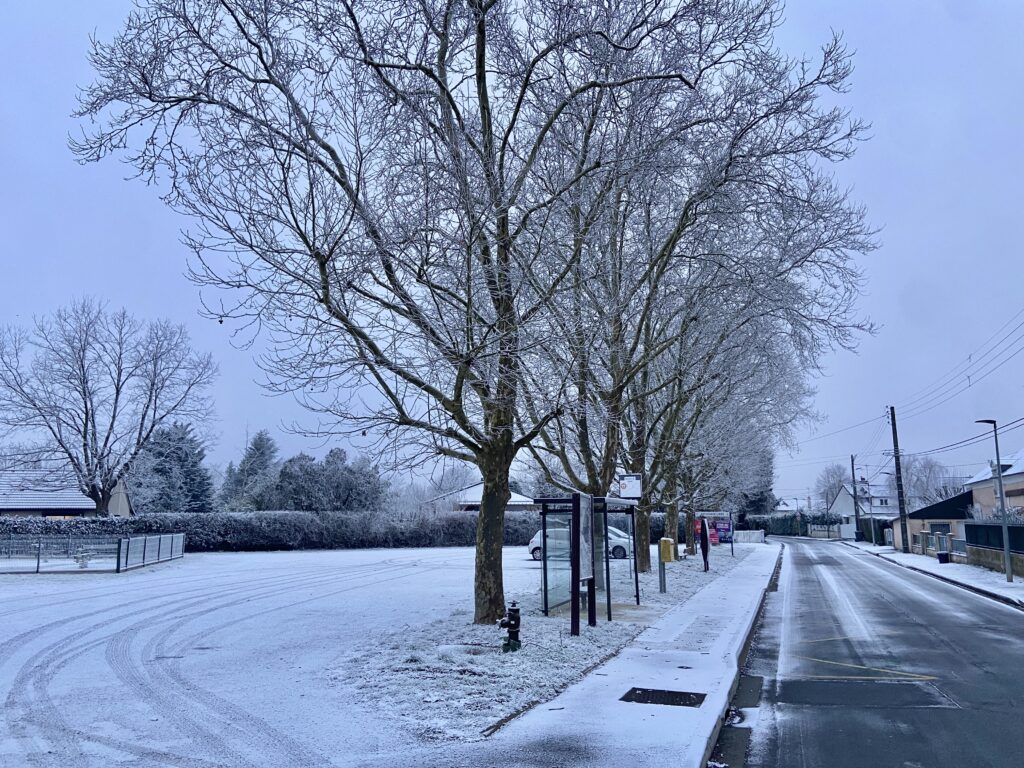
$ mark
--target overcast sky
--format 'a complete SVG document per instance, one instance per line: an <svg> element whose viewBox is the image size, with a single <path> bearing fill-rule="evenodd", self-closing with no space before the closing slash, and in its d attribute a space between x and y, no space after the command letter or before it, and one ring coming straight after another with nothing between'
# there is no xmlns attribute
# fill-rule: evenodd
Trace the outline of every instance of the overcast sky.
<svg viewBox="0 0 1024 768"><path fill-rule="evenodd" d="M867 286L862 311L881 326L876 337L862 339L858 355L842 352L829 358L815 406L826 420L799 435L800 451L777 456L776 495L805 498L823 464L857 453L868 477L885 469L880 451L892 447L887 423L878 419L887 405L896 405L902 449L913 453L979 434L978 417L1010 422L1024 416L1024 355L1009 357L1024 346L1024 326L1004 338L1024 317L1024 312L991 341L992 353L980 362L968 363L1000 327L1024 310L1019 248L1020 180L1024 175L1020 136L1024 63L1019 54L1024 2L933 0L790 0L779 42L786 52L813 54L835 28L856 52L853 91L842 100L874 128L854 160L837 168L839 177L866 206L883 246L864 260ZM77 87L92 79L86 56L90 32L109 38L131 6L128 0L58 2L0 3L0 225L0 322L23 322L86 294L108 299L142 317L166 317L187 325L197 347L214 353L223 371L215 390L220 438L210 453L219 465L240 453L247 432L303 418L304 414L291 400L266 398L255 382L261 377L249 351L231 348L229 327L199 318L199 291L183 275L187 255L178 238L185 221L162 205L155 190L124 179L129 169L111 162L81 168L66 147ZM970 475L991 455L990 441L935 456ZM300 437L278 434L284 453L322 449ZM1001 444L1005 455L1024 447L1024 430L1007 433ZM832 436L824 435L869 419L877 420Z"/></svg>

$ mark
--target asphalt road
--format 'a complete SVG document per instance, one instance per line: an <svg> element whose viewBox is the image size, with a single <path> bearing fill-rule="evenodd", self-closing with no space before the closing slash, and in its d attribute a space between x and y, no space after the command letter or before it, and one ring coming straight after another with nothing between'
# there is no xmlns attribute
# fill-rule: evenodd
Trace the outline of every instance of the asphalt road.
<svg viewBox="0 0 1024 768"><path fill-rule="evenodd" d="M746 766L800 768L915 768L1024 766L1024 612L897 566L837 542L787 541L778 592L771 593L747 663L747 674L764 677L760 707L748 715L753 733Z"/></svg>

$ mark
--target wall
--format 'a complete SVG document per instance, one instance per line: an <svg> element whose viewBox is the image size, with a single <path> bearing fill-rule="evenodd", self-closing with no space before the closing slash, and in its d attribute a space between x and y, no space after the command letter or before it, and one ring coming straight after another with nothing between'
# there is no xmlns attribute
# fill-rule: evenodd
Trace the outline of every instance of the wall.
<svg viewBox="0 0 1024 768"><path fill-rule="evenodd" d="M967 560L969 564L982 566L1000 572L1004 572L1003 561L1003 550L976 547L967 545ZM1024 574L1024 555L1011 552L1011 562L1015 574Z"/></svg>

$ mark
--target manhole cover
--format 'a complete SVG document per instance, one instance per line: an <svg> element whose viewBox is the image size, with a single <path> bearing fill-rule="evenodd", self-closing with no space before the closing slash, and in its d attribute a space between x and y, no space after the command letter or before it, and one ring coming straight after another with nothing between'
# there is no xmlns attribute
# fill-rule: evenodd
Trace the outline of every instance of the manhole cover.
<svg viewBox="0 0 1024 768"><path fill-rule="evenodd" d="M619 700L627 702L675 706L700 707L707 694L691 692L639 688L634 687Z"/></svg>

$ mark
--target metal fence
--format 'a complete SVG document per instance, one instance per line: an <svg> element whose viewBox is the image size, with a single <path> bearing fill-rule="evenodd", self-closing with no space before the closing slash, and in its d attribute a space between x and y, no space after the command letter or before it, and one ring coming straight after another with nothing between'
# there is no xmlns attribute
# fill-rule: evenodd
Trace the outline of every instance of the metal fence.
<svg viewBox="0 0 1024 768"><path fill-rule="evenodd" d="M184 534L165 534L163 535L127 538L119 540L117 554L117 571L120 572L179 558L183 556Z"/></svg>
<svg viewBox="0 0 1024 768"><path fill-rule="evenodd" d="M951 551L955 554L966 556L967 554L967 542L963 539L951 539Z"/></svg>
<svg viewBox="0 0 1024 768"><path fill-rule="evenodd" d="M11 534L0 538L0 573L97 572L119 572L183 557L184 534L176 534L125 538L86 536L44 536Z"/></svg>

